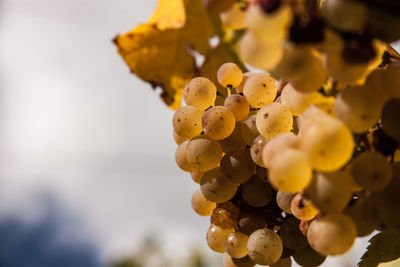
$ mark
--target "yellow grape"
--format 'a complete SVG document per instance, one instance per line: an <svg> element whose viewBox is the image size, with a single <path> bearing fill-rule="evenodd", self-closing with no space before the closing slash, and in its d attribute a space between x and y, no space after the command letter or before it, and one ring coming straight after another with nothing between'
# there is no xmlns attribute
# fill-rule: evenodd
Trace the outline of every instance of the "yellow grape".
<svg viewBox="0 0 400 267"><path fill-rule="evenodd" d="M363 188L369 190L374 191L378 191L384 189L390 182L392 178L392 167L383 155L377 152L372 152L366 151L357 156L352 163L352 167L351 172L354 178L355 182Z"/></svg>
<svg viewBox="0 0 400 267"><path fill-rule="evenodd" d="M297 148L297 147L299 143L299 137L292 133L281 133L270 140L266 143L262 151L262 156L263 162L266 167L270 166L271 161L275 155L287 148Z"/></svg>
<svg viewBox="0 0 400 267"><path fill-rule="evenodd" d="M205 136L200 136L188 141L186 152L186 160L192 167L201 171L205 171L210 170L218 166L222 157L222 152L223 154L222 148L218 142L214 140L212 140Z"/></svg>
<svg viewBox="0 0 400 267"><path fill-rule="evenodd" d="M204 112L198 108L193 106L183 106L178 109L175 113L173 117L173 127L175 132L180 136L187 138L192 138L199 135L202 131L202 119Z"/></svg>
<svg viewBox="0 0 400 267"><path fill-rule="evenodd" d="M255 74L256 73L250 72L246 72L244 73L243 74L242 80L240 84L241 85L239 85L234 89L236 89L236 93L238 94L243 92L243 88L245 83L249 77Z"/></svg>
<svg viewBox="0 0 400 267"><path fill-rule="evenodd" d="M204 173L204 172L197 170L193 170L195 171L190 172L191 177L194 182L198 184L199 184Z"/></svg>
<svg viewBox="0 0 400 267"><path fill-rule="evenodd" d="M225 24L224 25L234 30L239 30L245 28L245 10L242 9L240 4L241 3L237 2L236 3L232 5L229 9L225 11L220 14L221 21Z"/></svg>
<svg viewBox="0 0 400 267"><path fill-rule="evenodd" d="M241 124L242 123L238 122L235 124L235 128L231 135L226 138L222 140L219 140L220 145L222 146L224 152L227 153L230 151L243 149L247 146L243 138L242 133Z"/></svg>
<svg viewBox="0 0 400 267"><path fill-rule="evenodd" d="M258 135L254 140L250 150L253 161L258 165L262 167L264 167L265 166L263 160L263 150L266 143L268 143L268 139L267 139L261 135Z"/></svg>
<svg viewBox="0 0 400 267"><path fill-rule="evenodd" d="M292 199L291 206L291 211L292 213L297 219L307 221L313 219L319 212L319 210L314 206L310 200L306 198L300 193L299 193Z"/></svg>
<svg viewBox="0 0 400 267"><path fill-rule="evenodd" d="M207 110L204 114L202 118L202 125L204 129L204 133L210 138L216 140L221 140L227 138L233 131L235 127L235 116L230 110L223 106L214 106Z"/></svg>
<svg viewBox="0 0 400 267"><path fill-rule="evenodd" d="M183 98L186 104L198 107L199 109L204 110L214 105L216 99L216 95L217 89L213 82L207 78L203 77L195 77L185 85L183 92Z"/></svg>
<svg viewBox="0 0 400 267"><path fill-rule="evenodd" d="M175 142L177 142L175 143L179 145L185 141L189 139L190 138L183 137L179 135L174 131L173 130L173 136Z"/></svg>
<svg viewBox="0 0 400 267"><path fill-rule="evenodd" d="M278 190L288 193L295 193L300 191L304 189L308 186L311 181L312 177L312 169L309 163L305 154L299 150L291 148L286 148L286 149L275 155L272 159L269 166L269 180L272 185Z"/></svg>
<svg viewBox="0 0 400 267"><path fill-rule="evenodd" d="M256 73L247 79L244 85L243 90L243 94L245 98L250 105L255 108L260 108L266 104L273 102L276 96L277 92L277 87L274 78L270 74L266 73Z"/></svg>
<svg viewBox="0 0 400 267"><path fill-rule="evenodd" d="M256 114L249 116L247 119L242 122L241 127L241 133L245 144L250 145L248 146L252 145L253 141L259 134L256 124Z"/></svg>
<svg viewBox="0 0 400 267"><path fill-rule="evenodd" d="M383 103L379 101L379 98L374 94L373 90L374 89L364 85L359 87L351 87L347 88L338 94L336 98L335 107L335 116L344 122L353 132L358 133L362 133L366 131L374 125L378 120L381 114Z"/></svg>
<svg viewBox="0 0 400 267"><path fill-rule="evenodd" d="M247 148L247 150L234 150L229 152L224 155L221 161L220 165L221 173L229 179L233 183L238 184L243 183L249 179L255 172L256 167L255 163L251 159L250 153Z"/></svg>
<svg viewBox="0 0 400 267"><path fill-rule="evenodd" d="M247 118L250 108L249 104L244 97L238 94L232 94L225 99L224 106L232 112L235 117L236 121L241 121Z"/></svg>
<svg viewBox="0 0 400 267"><path fill-rule="evenodd" d="M271 139L280 133L289 132L292 130L293 122L293 118L291 113L288 108L279 103L274 102L266 105L261 108L257 113L256 122L256 126L260 134L269 139Z"/></svg>
<svg viewBox="0 0 400 267"><path fill-rule="evenodd" d="M326 115L323 119L318 119L310 123L309 127L306 127L302 132L300 140L300 148L307 154L313 168L318 171L325 172L330 172L338 170L348 162L352 156L355 144L352 133L344 124L337 120Z"/></svg>
<svg viewBox="0 0 400 267"><path fill-rule="evenodd" d="M220 170L221 169L218 168L205 172L200 182L200 188L205 198L213 202L218 203L222 203L230 200L236 193L237 189L237 185L230 182L226 177L222 175Z"/></svg>
<svg viewBox="0 0 400 267"><path fill-rule="evenodd" d="M233 232L234 232L234 229L223 229L215 225L211 225L208 230L207 232L206 239L208 245L213 251L221 253L225 252L225 242L228 236Z"/></svg>
<svg viewBox="0 0 400 267"><path fill-rule="evenodd" d="M248 236L239 231L230 234L227 238L225 242L225 251L233 258L242 258L246 256L248 254L247 249Z"/></svg>
<svg viewBox="0 0 400 267"><path fill-rule="evenodd" d="M327 255L339 255L344 253L351 249L353 245L357 235L356 227L354 223L351 218L346 215L342 214L331 214L326 216L318 218L312 222L308 230L307 237L309 243L312 248L318 252Z"/></svg>
<svg viewBox="0 0 400 267"><path fill-rule="evenodd" d="M239 85L241 83L243 74L242 71L238 65L234 63L228 62L220 66L217 72L217 79L220 84L224 87L230 86L231 87L235 87Z"/></svg>
<svg viewBox="0 0 400 267"><path fill-rule="evenodd" d="M351 176L347 173L342 171L327 173L317 173L311 183L305 191L306 195L319 210L325 213L334 213L341 212L348 204L352 197L352 189L351 184L352 180Z"/></svg>
<svg viewBox="0 0 400 267"><path fill-rule="evenodd" d="M185 141L178 146L176 151L175 154L175 160L179 168L187 172L193 171L196 169L187 161L186 157L187 147L190 141L191 140L186 140L188 141Z"/></svg>
<svg viewBox="0 0 400 267"><path fill-rule="evenodd" d="M198 214L202 216L210 216L216 206L216 203L210 201L205 198L201 192L201 191L199 188L192 196L191 203L192 209Z"/></svg>
<svg viewBox="0 0 400 267"><path fill-rule="evenodd" d="M280 258L282 254L283 250L283 246L282 241L278 234L271 230L266 228L257 230L250 235L247 245L248 252L249 256L256 264L265 265L270 265L276 263Z"/></svg>

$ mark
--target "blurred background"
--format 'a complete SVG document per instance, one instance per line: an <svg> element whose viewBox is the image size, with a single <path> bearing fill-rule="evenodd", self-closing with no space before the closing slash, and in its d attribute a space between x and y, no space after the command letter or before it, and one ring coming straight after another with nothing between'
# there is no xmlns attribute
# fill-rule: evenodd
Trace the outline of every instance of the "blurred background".
<svg viewBox="0 0 400 267"><path fill-rule="evenodd" d="M211 252L206 246L205 236L210 219L197 216L190 208L191 195L198 187L187 174L177 168L173 157L176 147L172 137L172 112L159 100L158 93L130 73L111 41L116 34L126 32L139 23L145 22L156 6L156 0L0 0L0 267L56 267L139 266L152 267L175 266L222 266L221 256ZM359 240L353 249L343 257L328 259L323 266L355 266L368 243L368 237Z"/></svg>

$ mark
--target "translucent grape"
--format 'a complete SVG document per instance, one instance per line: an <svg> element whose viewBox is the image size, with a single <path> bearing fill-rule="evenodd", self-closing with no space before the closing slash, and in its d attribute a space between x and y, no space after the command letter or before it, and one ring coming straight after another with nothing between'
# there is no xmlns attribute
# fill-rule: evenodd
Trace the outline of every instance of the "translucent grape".
<svg viewBox="0 0 400 267"><path fill-rule="evenodd" d="M231 183L226 177L222 175L220 170L221 169L218 168L205 172L201 180L200 185L201 192L203 193L204 197L213 202L218 203L222 203L230 200L236 193L237 189L237 185Z"/></svg>
<svg viewBox="0 0 400 267"><path fill-rule="evenodd" d="M264 167L263 156L263 150L265 145L268 141L269 140L260 135L259 136L255 138L252 145L250 150L253 161L258 165Z"/></svg>
<svg viewBox="0 0 400 267"><path fill-rule="evenodd" d="M347 215L341 214L331 214L319 218L313 221L310 226L307 234L307 238L310 245L316 251L325 255L339 255L344 253L351 249L354 243L357 233L356 227L354 223Z"/></svg>
<svg viewBox="0 0 400 267"><path fill-rule="evenodd" d="M256 264L265 265L270 265L276 263L280 258L283 252L283 248L282 241L278 234L269 229L264 228L257 230L250 235L247 245L248 252L249 256Z"/></svg>
<svg viewBox="0 0 400 267"><path fill-rule="evenodd" d="M251 144L252 146L253 141L259 134L259 133L256 126L256 115L250 115L246 120L245 119L241 125L241 133L243 137L245 143L250 146Z"/></svg>
<svg viewBox="0 0 400 267"><path fill-rule="evenodd" d="M293 118L291 112L285 107L279 103L269 103L261 108L257 113L256 122L256 126L260 134L269 139L271 139L280 133L289 132L291 131L293 124Z"/></svg>
<svg viewBox="0 0 400 267"><path fill-rule="evenodd" d="M204 172L197 170L193 170L195 171L190 172L191 177L194 182L198 184L199 184L204 173Z"/></svg>
<svg viewBox="0 0 400 267"><path fill-rule="evenodd" d="M231 202L224 202L226 203L221 203L217 205L215 209L212 211L211 222L211 223L216 225L221 228L225 229L234 228L238 225L239 211L239 207L238 207Z"/></svg>
<svg viewBox="0 0 400 267"><path fill-rule="evenodd" d="M281 151L285 150L287 148L297 148L297 147L299 143L299 138L295 135L292 133L283 133L276 136L265 144L262 154L263 162L266 167L270 166L271 162L275 155L276 155Z"/></svg>
<svg viewBox="0 0 400 267"><path fill-rule="evenodd" d="M255 231L257 230L265 227L266 223L265 219L258 214L254 212L243 210L241 210L239 217L239 227L241 232L247 235L249 235Z"/></svg>
<svg viewBox="0 0 400 267"><path fill-rule="evenodd" d="M300 148L307 154L313 168L317 170L317 171L328 172L336 171L345 165L351 157L355 146L353 136L350 130L345 125L334 119L325 115L324 120L320 119L311 123L311 125L303 130L300 141Z"/></svg>
<svg viewBox="0 0 400 267"><path fill-rule="evenodd" d="M326 257L326 256L319 253L314 250L309 246L306 247L298 250L295 250L293 257L296 263L297 263L301 266L308 267L314 267L319 266L325 261Z"/></svg>
<svg viewBox="0 0 400 267"><path fill-rule="evenodd" d="M240 121L246 119L249 113L250 108L249 104L244 97L238 94L232 94L225 99L224 106L232 112L235 117L236 121Z"/></svg>
<svg viewBox="0 0 400 267"><path fill-rule="evenodd" d="M187 172L193 171L195 168L187 161L186 157L187 147L190 141L191 140L186 140L188 141L185 141L178 146L176 151L175 154L175 160L179 168Z"/></svg>
<svg viewBox="0 0 400 267"><path fill-rule="evenodd" d="M224 253L223 262L223 267L254 267L255 265L255 264L248 256L238 259L232 258L228 253Z"/></svg>
<svg viewBox="0 0 400 267"><path fill-rule="evenodd" d="M374 90L366 86L362 86L360 87L349 87L344 90L337 96L335 104L335 116L344 122L353 132L360 133L367 131L371 127L377 122L381 114L382 104L371 90Z"/></svg>
<svg viewBox="0 0 400 267"><path fill-rule="evenodd" d="M220 14L221 21L222 21L224 25L234 30L237 30L245 28L245 12L241 7L240 3L236 2L236 3L232 5L230 9L227 10Z"/></svg>
<svg viewBox="0 0 400 267"><path fill-rule="evenodd" d="M217 72L217 78L219 83L224 87L230 86L231 87L235 87L239 85L241 83L243 74L242 71L238 65L234 63L228 62L220 66Z"/></svg>
<svg viewBox="0 0 400 267"><path fill-rule="evenodd" d="M231 233L228 237L225 242L225 251L233 258L242 258L246 256L248 254L247 249L248 236L242 233L243 232L236 231L238 232Z"/></svg>
<svg viewBox="0 0 400 267"><path fill-rule="evenodd" d="M229 152L224 155L220 163L221 173L229 179L233 183L239 184L243 183L249 179L255 172L255 164L252 160L248 149L246 150L234 150Z"/></svg>
<svg viewBox="0 0 400 267"><path fill-rule="evenodd" d="M183 137L179 135L174 131L173 130L173 136L175 142L177 142L175 143L179 145L185 141L189 139L185 137Z"/></svg>
<svg viewBox="0 0 400 267"><path fill-rule="evenodd" d="M238 94L243 92L243 88L245 83L249 77L255 74L256 73L250 72L246 72L244 73L243 74L242 80L240 84L241 85L239 85L234 89L236 89L236 93Z"/></svg>
<svg viewBox="0 0 400 267"><path fill-rule="evenodd" d="M204 114L202 118L202 124L205 134L212 139L217 140L221 140L227 138L233 131L235 127L235 117L230 110L223 106L214 106L207 110Z"/></svg>
<svg viewBox="0 0 400 267"><path fill-rule="evenodd" d="M291 211L294 216L300 220L304 220L307 221L313 219L319 212L319 210L314 206L310 200L306 198L300 193L299 193L292 199L291 206Z"/></svg>
<svg viewBox="0 0 400 267"><path fill-rule="evenodd" d="M341 171L330 173L317 173L311 183L307 188L305 192L314 205L321 211L327 213L332 213L341 212L347 205L352 198L351 177L348 173Z"/></svg>
<svg viewBox="0 0 400 267"><path fill-rule="evenodd" d="M312 177L312 169L309 163L305 154L299 150L287 148L274 156L269 166L269 180L272 185L278 190L289 193L293 193L298 192L306 188L311 181Z"/></svg>
<svg viewBox="0 0 400 267"><path fill-rule="evenodd" d="M216 203L210 201L205 198L201 192L201 191L199 188L192 196L191 203L192 209L198 214L202 216L209 216L212 214L213 210L216 206Z"/></svg>
<svg viewBox="0 0 400 267"><path fill-rule="evenodd" d="M183 106L178 109L175 113L173 117L173 127L175 132L180 136L187 138L192 138L199 135L202 131L202 117L205 112L194 106Z"/></svg>
<svg viewBox="0 0 400 267"><path fill-rule="evenodd" d="M197 77L189 81L184 88L183 93L183 98L186 104L198 107L199 109L204 110L214 105L216 99L216 95L217 89L213 82L207 78L203 77Z"/></svg>
<svg viewBox="0 0 400 267"><path fill-rule="evenodd" d="M221 253L225 252L225 242L228 236L233 232L234 232L234 229L223 229L215 225L211 225L208 230L207 232L206 239L208 245L213 251Z"/></svg>
<svg viewBox="0 0 400 267"><path fill-rule="evenodd" d="M297 116L305 111L312 104L320 102L323 98L321 94L316 92L305 93L297 91L289 82L283 89L281 95L281 103L289 109L293 115Z"/></svg>
<svg viewBox="0 0 400 267"><path fill-rule="evenodd" d="M274 78L270 74L266 73L256 73L247 79L244 85L243 90L243 94L245 98L250 105L255 108L260 108L266 104L273 102L276 96L277 92L277 87Z"/></svg>
<svg viewBox="0 0 400 267"><path fill-rule="evenodd" d="M352 164L352 174L356 183L362 187L368 190L377 191L381 190L387 186L390 182L392 178L392 169L390 164L382 154L375 152L367 152L362 153L356 158L354 160Z"/></svg>
<svg viewBox="0 0 400 267"><path fill-rule="evenodd" d="M285 213L289 214L293 213L291 211L291 204L292 200L296 195L297 194L286 193L282 191L278 191L276 196L276 200L277 204Z"/></svg>
<svg viewBox="0 0 400 267"><path fill-rule="evenodd" d="M266 183L260 180L257 176L254 176L246 182L241 186L241 194L242 198L249 206L256 207L260 207L264 206L270 202L272 198L273 194L272 188Z"/></svg>
<svg viewBox="0 0 400 267"><path fill-rule="evenodd" d="M382 123L384 132L394 139L398 142L400 142L400 125L399 121L400 107L400 98L396 98L391 100L385 105L385 106L382 112Z"/></svg>
<svg viewBox="0 0 400 267"><path fill-rule="evenodd" d="M279 233L282 240L284 246L295 250L303 248L307 246L308 246L307 238L303 235L299 228L300 221L297 219L292 217L287 219L286 219L281 226Z"/></svg>
<svg viewBox="0 0 400 267"><path fill-rule="evenodd" d="M200 136L188 141L186 152L186 159L189 164L194 168L199 170L204 171L210 170L218 166L222 157L222 152L223 154L222 148L217 141L209 139L205 136Z"/></svg>

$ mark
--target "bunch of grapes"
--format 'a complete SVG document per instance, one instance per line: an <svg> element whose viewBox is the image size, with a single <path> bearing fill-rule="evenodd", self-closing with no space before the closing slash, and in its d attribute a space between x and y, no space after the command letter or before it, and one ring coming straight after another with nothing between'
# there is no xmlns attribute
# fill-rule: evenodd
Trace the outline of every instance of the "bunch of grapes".
<svg viewBox="0 0 400 267"><path fill-rule="evenodd" d="M215 104L220 97L215 84L206 77L195 77L184 87L183 98L186 104L176 111L173 118L174 138L178 146L175 156L177 164L183 171L190 172L192 179L201 186L192 196L192 209L201 216L211 216L211 224L206 235L207 244L213 251L224 253L224 267L264 265L275 266L291 266L291 257L302 266L319 266L328 255L339 255L349 251L357 236L366 236L376 229L381 230L400 228L400 164L395 157L400 139L400 99L387 92L400 93L400 87L389 88L384 86L390 76L392 83L400 78L400 65L394 65L374 71L363 86L345 88L334 96L327 96L318 91L306 92L299 91L292 83L277 83L273 76L266 72L243 72L235 63L225 63L218 70L217 77L220 84L231 92L220 105Z"/></svg>

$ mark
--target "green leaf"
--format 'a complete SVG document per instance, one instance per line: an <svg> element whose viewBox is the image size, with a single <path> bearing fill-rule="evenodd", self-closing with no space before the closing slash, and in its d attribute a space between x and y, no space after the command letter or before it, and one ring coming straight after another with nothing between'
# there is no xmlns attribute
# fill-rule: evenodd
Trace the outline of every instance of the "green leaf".
<svg viewBox="0 0 400 267"><path fill-rule="evenodd" d="M400 230L391 230L378 233L369 240L370 244L367 248L367 250L362 257L359 263L359 267L375 267L379 265L379 263L389 262L400 258Z"/></svg>

